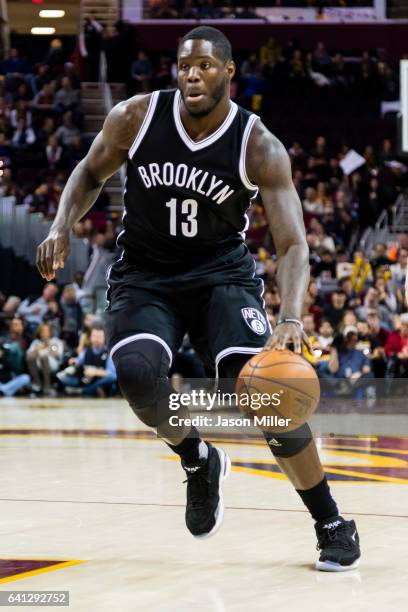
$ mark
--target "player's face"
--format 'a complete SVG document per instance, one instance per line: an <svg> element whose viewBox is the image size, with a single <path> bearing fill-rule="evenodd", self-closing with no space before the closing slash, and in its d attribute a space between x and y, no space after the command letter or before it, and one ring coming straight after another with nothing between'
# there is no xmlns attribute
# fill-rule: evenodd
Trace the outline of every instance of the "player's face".
<svg viewBox="0 0 408 612"><path fill-rule="evenodd" d="M204 117L210 113L224 97L229 97L229 85L234 72L234 62L225 63L216 53L211 42L203 40L188 40L179 48L178 63L178 84L185 107L189 113L195 117Z"/></svg>

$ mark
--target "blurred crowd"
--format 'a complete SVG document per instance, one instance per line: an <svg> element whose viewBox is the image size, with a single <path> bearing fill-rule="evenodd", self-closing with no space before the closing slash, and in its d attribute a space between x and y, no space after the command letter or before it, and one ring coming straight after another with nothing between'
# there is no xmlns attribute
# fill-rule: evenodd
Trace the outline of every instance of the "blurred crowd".
<svg viewBox="0 0 408 612"><path fill-rule="evenodd" d="M0 293L0 395L7 396L24 393L34 397L38 395L53 397L60 394L102 397L116 392L116 374L105 344L105 336L101 319L95 315L85 311L81 304L81 275L77 275L75 283L60 288L54 283L46 283L40 297L29 296L23 300L14 295L7 298Z"/></svg>
<svg viewBox="0 0 408 612"><path fill-rule="evenodd" d="M396 197L407 190L408 169L398 160L394 139L371 140L371 133L364 133L365 141L357 168L345 164L353 143L337 142L326 129L311 140L300 133L298 140L283 140L291 158L294 182L302 205L310 254L311 278L301 317L312 348L304 353L323 380L349 380L351 392L358 396L366 391L359 381L373 377L391 379L408 375L408 317L402 300L408 249L408 236L400 235L393 244L376 243L371 252L359 250L360 235L384 213L390 217ZM45 61L32 66L14 47L0 66L0 197L11 195L30 212L41 212L48 220L55 215L62 190L70 172L85 154L89 145L81 134L82 116L79 78L75 68L62 51L59 41L53 41ZM64 288L48 282L41 296L0 296L0 394L22 393L52 395L63 393L102 396L117 392L114 369L106 350L100 316L90 312L81 292L83 274L79 274ZM354 91L375 93L385 99L394 99L399 89L396 71L388 64L385 52L363 53L358 61L348 62L341 54L330 54L321 42L312 53L305 53L293 42L283 47L274 39L269 39L259 50L238 61L238 71L232 92L235 99L263 116L269 83L278 78L317 89L342 87L342 105ZM276 281L276 255L261 200L257 199L250 209L251 224L246 241L257 263L257 273L265 282L264 298L269 319L274 325L281 301ZM163 54L153 59L141 49L129 68L132 93L174 86L177 76L176 58ZM109 211L109 199L104 191L93 210L73 228L76 236L88 242L90 251L102 247L113 251L121 225ZM201 369L186 338L176 361L175 375L194 376ZM110 46L111 57L120 50L127 35L124 27Z"/></svg>
<svg viewBox="0 0 408 612"><path fill-rule="evenodd" d="M232 0L198 0L193 2L193 0L147 0L144 4L144 17L148 19L194 19L198 20L211 19L260 19L253 6L241 6L235 6Z"/></svg>
<svg viewBox="0 0 408 612"><path fill-rule="evenodd" d="M297 88L310 81L318 87L327 87L340 86L344 88L354 87L360 96L366 93L380 96L382 100L393 100L398 98L399 92L397 71L389 63L386 49L380 48L373 52L365 49L360 55L350 54L344 54L339 51L332 52L323 41L318 42L313 50L304 49L296 40L290 40L284 46L275 38L271 37L257 52L252 52L241 62L239 75L245 84L247 97L255 94L262 95L267 88L268 82L273 78L288 79L295 80Z"/></svg>
<svg viewBox="0 0 408 612"><path fill-rule="evenodd" d="M195 2L191 0L144 0L144 17L148 19L194 19L198 20L211 19L258 19L262 18L256 13L255 4L250 2L240 2L237 7L231 0L199 0ZM372 6L372 0L271 0L267 2L259 2L257 6L263 6L285 8L312 8L316 10L316 17L321 18L326 7L337 7L344 8L368 6Z"/></svg>
<svg viewBox="0 0 408 612"><path fill-rule="evenodd" d="M55 215L60 195L69 174L86 152L86 143L81 133L82 119L80 83L74 64L65 57L61 43L58 39L53 39L48 55L44 62L32 65L27 58L21 58L17 48L11 48L6 59L0 62L0 151L1 169L0 196L15 196L17 204L26 206L29 212L42 212L47 219Z"/></svg>

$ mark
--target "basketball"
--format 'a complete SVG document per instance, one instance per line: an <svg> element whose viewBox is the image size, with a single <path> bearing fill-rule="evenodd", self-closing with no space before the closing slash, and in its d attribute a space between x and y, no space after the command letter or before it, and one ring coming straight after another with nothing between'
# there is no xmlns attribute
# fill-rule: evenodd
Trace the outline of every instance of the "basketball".
<svg viewBox="0 0 408 612"><path fill-rule="evenodd" d="M287 350L271 350L259 352L250 359L242 369L237 380L236 389L240 411L244 416L252 419L255 425L266 431L277 433L294 430L307 422L316 409L320 396L320 389L319 380L314 369L302 356Z"/></svg>

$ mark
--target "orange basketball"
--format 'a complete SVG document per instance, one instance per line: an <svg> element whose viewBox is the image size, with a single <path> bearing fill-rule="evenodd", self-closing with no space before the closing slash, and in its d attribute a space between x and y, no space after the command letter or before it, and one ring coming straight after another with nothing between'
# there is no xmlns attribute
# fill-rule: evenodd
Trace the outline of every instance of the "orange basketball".
<svg viewBox="0 0 408 612"><path fill-rule="evenodd" d="M249 360L242 369L237 380L236 391L238 395L239 409L244 416L252 419L253 423L264 430L276 433L293 430L304 424L315 411L320 397L320 386L318 377L312 365L300 355L288 350L270 350L258 353Z"/></svg>

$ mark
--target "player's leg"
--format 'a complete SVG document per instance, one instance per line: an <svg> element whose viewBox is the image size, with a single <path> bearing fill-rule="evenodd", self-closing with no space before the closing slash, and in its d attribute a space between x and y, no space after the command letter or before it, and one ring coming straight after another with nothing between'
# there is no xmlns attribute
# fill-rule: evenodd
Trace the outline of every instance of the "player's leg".
<svg viewBox="0 0 408 612"><path fill-rule="evenodd" d="M220 491L220 484L227 475L230 467L229 460L224 452L203 441L196 428L183 422L190 417L187 407L181 406L176 412L170 409L170 396L175 393L167 377L170 366L169 355L160 342L139 337L127 343L112 349L112 356L116 369L119 385L130 406L141 421L156 431L159 436L164 440L171 450L180 456L182 465L187 475L187 497L186 520L187 527L195 537L204 538L214 534L220 526L223 518L223 500Z"/></svg>
<svg viewBox="0 0 408 612"><path fill-rule="evenodd" d="M190 416L186 407L181 405L177 410L170 409L170 396L175 393L168 379L168 374L173 358L179 347L185 332L184 323L171 294L158 281L153 289L147 279L132 270L119 274L115 269L111 279L113 287L108 293L109 305L105 313L105 325L108 343L121 390L135 414L149 427L153 428L172 450L180 456L188 480L186 521L189 529L196 537L207 537L216 532L221 523L223 512L222 496L220 496L220 484L229 470L228 458L201 439L198 430L185 422Z"/></svg>
<svg viewBox="0 0 408 612"><path fill-rule="evenodd" d="M358 565L360 553L358 539L354 521L345 521L340 515L327 481L310 428L306 424L296 430L278 435L262 432L279 466L291 482L314 519L319 546L322 551L317 566L318 570L341 571L354 568ZM215 287L209 309L210 333L213 343L214 356L219 378L229 382L232 392L235 387L235 382L241 369L248 359L248 352L256 353L262 348L271 331L266 326L266 317L261 296L262 288L258 286L254 278L254 289L231 285Z"/></svg>

